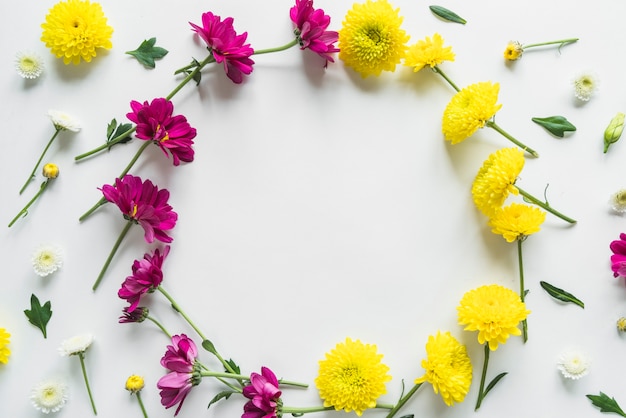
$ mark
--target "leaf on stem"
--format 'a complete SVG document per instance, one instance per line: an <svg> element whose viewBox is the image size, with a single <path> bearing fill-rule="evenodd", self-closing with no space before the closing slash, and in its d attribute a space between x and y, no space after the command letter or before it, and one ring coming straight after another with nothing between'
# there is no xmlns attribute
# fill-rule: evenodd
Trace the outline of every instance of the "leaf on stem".
<svg viewBox="0 0 626 418"><path fill-rule="evenodd" d="M482 395L483 400L484 399L488 393L508 372L502 372L493 379L487 386Z"/></svg>
<svg viewBox="0 0 626 418"><path fill-rule="evenodd" d="M579 306L584 309L584 303L573 295L544 281L540 281L541 286L549 295L558 300L568 303L573 303Z"/></svg>
<svg viewBox="0 0 626 418"><path fill-rule="evenodd" d="M159 59L164 57L168 52L167 50L161 47L155 46L156 40L155 36L148 40L144 40L139 47L135 50L131 51L127 51L126 54L132 55L134 57L142 64L146 67L151 68L155 68L155 59Z"/></svg>
<svg viewBox="0 0 626 418"><path fill-rule="evenodd" d="M207 408L209 410L210 406L223 399L229 399L232 394L237 392L230 390L226 390L216 394L211 400L208 405Z"/></svg>
<svg viewBox="0 0 626 418"><path fill-rule="evenodd" d="M591 400L592 404L600 409L601 412L615 413L623 417L626 417L626 413L622 410L616 400L612 397L610 397L602 392L598 395L586 395L587 398Z"/></svg>
<svg viewBox="0 0 626 418"><path fill-rule="evenodd" d="M564 132L569 131L576 131L576 127L564 117L559 115L542 118L534 117L531 120L536 123L543 127L547 130L554 135L558 137L564 137Z"/></svg>
<svg viewBox="0 0 626 418"><path fill-rule="evenodd" d="M43 306L41 305L39 300L36 295L32 294L30 299L31 309L23 310L28 319L30 323L36 326L42 331L44 338L47 338L47 334L46 327L52 315L51 306L51 302L49 301L45 302Z"/></svg>
<svg viewBox="0 0 626 418"><path fill-rule="evenodd" d="M429 7L433 14L447 21L463 24L467 23L467 21L455 13L448 9L441 6L431 5Z"/></svg>
<svg viewBox="0 0 626 418"><path fill-rule="evenodd" d="M107 143L109 143L114 139L120 136L125 132L129 131L132 127L132 124L126 123L118 125L116 120L114 117L107 126ZM109 146L109 150L113 145L120 143L125 143L131 140L131 135L127 134Z"/></svg>

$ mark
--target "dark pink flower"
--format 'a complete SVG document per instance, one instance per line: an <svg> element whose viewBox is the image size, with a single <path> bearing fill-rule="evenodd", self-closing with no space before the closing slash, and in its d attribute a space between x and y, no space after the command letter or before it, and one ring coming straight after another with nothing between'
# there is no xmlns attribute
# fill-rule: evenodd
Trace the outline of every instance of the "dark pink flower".
<svg viewBox="0 0 626 418"><path fill-rule="evenodd" d="M253 70L252 66L255 62L249 57L255 52L250 46L250 44L245 44L247 37L247 32L237 35L233 27L233 17L228 17L222 21L220 16L217 16L210 12L207 12L202 14L202 27L189 22L195 32L205 41L217 63L223 63L224 69L227 75L233 82L238 84L242 82L243 78L243 74L249 75Z"/></svg>
<svg viewBox="0 0 626 418"><path fill-rule="evenodd" d="M626 277L626 234L621 232L619 240L611 241L610 248L614 254L611 256L612 270L615 277Z"/></svg>
<svg viewBox="0 0 626 418"><path fill-rule="evenodd" d="M199 384L202 378L199 372L199 366L197 366L196 360L198 353L197 348L194 342L184 334L172 336L172 345L167 345L167 351L161 359L161 365L171 371L159 379L157 386L160 390L161 402L166 409L178 404L175 415L178 414L186 397L193 387Z"/></svg>
<svg viewBox="0 0 626 418"><path fill-rule="evenodd" d="M149 313L149 309L146 307L136 307L133 311L129 311L128 306L123 309L123 315L119 317L119 323L140 323L144 321L148 317Z"/></svg>
<svg viewBox="0 0 626 418"><path fill-rule="evenodd" d="M136 137L143 140L152 140L162 149L166 156L171 153L174 165L178 166L181 160L185 162L190 162L194 160L193 140L196 136L196 129L191 127L184 116L180 115L172 116L173 110L173 106L172 102L164 98L154 98L150 104L147 100L142 104L136 101L131 101L130 105L133 112L127 113L127 118L136 124Z"/></svg>
<svg viewBox="0 0 626 418"><path fill-rule="evenodd" d="M241 418L277 418L276 412L280 401L281 392L279 389L279 383L274 373L268 367L262 367L262 371L261 375L253 372L250 377L250 384L243 388L243 395L250 400L244 406L244 413Z"/></svg>
<svg viewBox="0 0 626 418"><path fill-rule="evenodd" d="M125 219L134 221L143 227L146 242L151 243L156 239L167 244L174 239L165 233L176 225L178 215L167 202L170 194L167 189L159 189L149 180L143 181L139 176L126 175L121 179L117 178L114 185L105 185L100 189L107 201L115 203L121 211Z"/></svg>
<svg viewBox="0 0 626 418"><path fill-rule="evenodd" d="M316 53L326 60L324 67L329 61L334 63L334 58L328 54L339 52L339 48L335 47L334 43L338 41L338 32L326 30L330 23L330 17L324 13L323 9L313 9L313 0L296 0L295 6L290 9L290 17L292 21L296 26L295 33L298 39L301 49L309 49Z"/></svg>
<svg viewBox="0 0 626 418"><path fill-rule="evenodd" d="M166 246L162 254L157 247L152 254L145 253L143 260L135 260L132 267L132 275L126 278L118 292L119 297L129 302L128 312L131 313L136 309L143 294L153 292L161 283L163 278L162 265L164 260L169 253L170 247Z"/></svg>

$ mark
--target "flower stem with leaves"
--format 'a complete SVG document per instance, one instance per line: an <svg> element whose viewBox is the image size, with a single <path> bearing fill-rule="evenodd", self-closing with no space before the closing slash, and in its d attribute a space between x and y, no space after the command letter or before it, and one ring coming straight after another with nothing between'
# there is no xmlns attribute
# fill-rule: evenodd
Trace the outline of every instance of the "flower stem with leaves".
<svg viewBox="0 0 626 418"><path fill-rule="evenodd" d="M540 200L535 197L516 185L515 186L524 199L525 200L538 206L571 224L577 223L577 221L565 215L551 207L548 203Z"/></svg>
<svg viewBox="0 0 626 418"><path fill-rule="evenodd" d="M53 142L60 132L65 129L60 126L55 126L55 131L51 138L44 149L36 163L32 171L24 184L18 193L21 195L31 181L35 178L35 174L45 155Z"/></svg>
<svg viewBox="0 0 626 418"><path fill-rule="evenodd" d="M32 204L36 201L45 190L48 186L51 179L49 178L42 182L39 190L34 196L26 205L11 221L8 225L8 227L12 227L15 222L22 217L24 217L28 214L28 210Z"/></svg>
<svg viewBox="0 0 626 418"><path fill-rule="evenodd" d="M481 376L481 378L475 411L479 409L481 405L483 400L491 389L508 373L505 372L501 373L494 378L485 389L485 383L489 360L490 352L489 344L484 343L484 361Z"/></svg>

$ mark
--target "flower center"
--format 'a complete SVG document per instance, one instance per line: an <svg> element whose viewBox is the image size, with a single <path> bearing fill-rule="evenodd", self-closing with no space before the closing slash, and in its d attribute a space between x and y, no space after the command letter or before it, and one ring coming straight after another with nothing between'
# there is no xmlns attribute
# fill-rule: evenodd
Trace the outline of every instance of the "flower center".
<svg viewBox="0 0 626 418"><path fill-rule="evenodd" d="M136 204L132 206L134 207L133 208L130 215L133 219L136 216L138 208L137 204Z"/></svg>
<svg viewBox="0 0 626 418"><path fill-rule="evenodd" d="M347 367L341 370L340 380L344 383L344 385L350 388L359 388L364 386L364 380L362 375L358 367L353 366Z"/></svg>

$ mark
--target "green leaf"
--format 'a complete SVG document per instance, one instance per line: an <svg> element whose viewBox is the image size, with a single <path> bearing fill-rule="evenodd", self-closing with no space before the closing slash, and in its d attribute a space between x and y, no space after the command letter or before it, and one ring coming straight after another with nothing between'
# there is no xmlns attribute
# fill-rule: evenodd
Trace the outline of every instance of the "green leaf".
<svg viewBox="0 0 626 418"><path fill-rule="evenodd" d="M26 315L30 323L36 326L42 331L44 338L47 338L46 326L52 316L51 305L50 301L45 302L43 306L41 305L39 300L36 295L32 294L30 299L31 309L24 310L25 315Z"/></svg>
<svg viewBox="0 0 626 418"><path fill-rule="evenodd" d="M568 121L565 117L557 115L543 118L533 117L532 121L538 124L543 127L547 130L554 135L558 137L564 137L564 132L569 131L576 131L576 127Z"/></svg>
<svg viewBox="0 0 626 418"><path fill-rule="evenodd" d="M207 409L211 407L210 406L219 401L222 399L229 399L229 398L233 393L237 393L234 391L223 391L218 393L212 398L207 407Z"/></svg>
<svg viewBox="0 0 626 418"><path fill-rule="evenodd" d="M452 22L464 24L468 22L452 11L441 6L431 5L429 7L432 12L439 17L445 20Z"/></svg>
<svg viewBox="0 0 626 418"><path fill-rule="evenodd" d="M236 375L237 374L241 374L241 370L239 366L231 359L227 360L226 361L226 362ZM225 370L228 371L230 370Z"/></svg>
<svg viewBox="0 0 626 418"><path fill-rule="evenodd" d="M579 306L584 309L584 303L571 294L544 281L540 281L541 286L548 294L554 298L564 302L573 303Z"/></svg>
<svg viewBox="0 0 626 418"><path fill-rule="evenodd" d="M148 40L144 40L141 44L136 50L132 51L128 51L125 53L135 57L140 63L149 68L155 68L155 59L159 59L164 57L168 52L167 50L161 47L155 46L156 40L155 36Z"/></svg>
<svg viewBox="0 0 626 418"><path fill-rule="evenodd" d="M608 396L602 392L600 392L600 395L586 395L587 398L591 400L592 404L600 409L601 412L615 413L623 417L626 417L626 413L622 410L617 402L614 398Z"/></svg>
<svg viewBox="0 0 626 418"><path fill-rule="evenodd" d="M483 393L482 398L484 399L489 391L495 387L495 386L507 373L508 372L503 372L496 376L487 386L484 392Z"/></svg>
<svg viewBox="0 0 626 418"><path fill-rule="evenodd" d="M115 117L107 126L107 143L109 143L114 139L121 136L132 128L132 124L128 123L118 125ZM113 145L120 143L126 143L132 139L130 134L125 134L120 140L109 146L109 150Z"/></svg>

